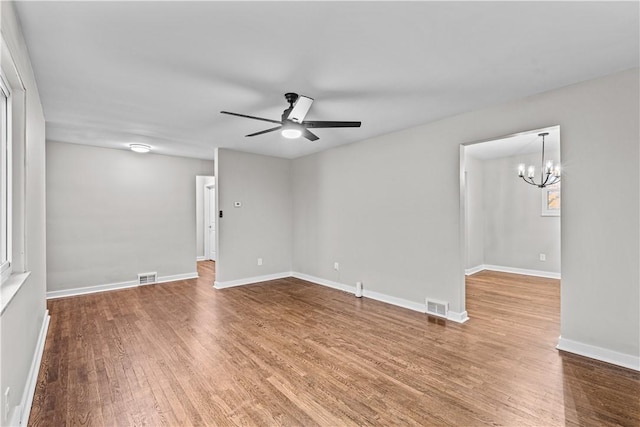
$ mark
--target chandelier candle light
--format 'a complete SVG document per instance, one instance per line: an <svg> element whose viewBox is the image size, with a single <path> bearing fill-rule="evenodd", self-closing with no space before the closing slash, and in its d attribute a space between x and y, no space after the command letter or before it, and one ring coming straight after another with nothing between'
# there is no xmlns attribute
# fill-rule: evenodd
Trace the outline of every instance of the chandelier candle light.
<svg viewBox="0 0 640 427"><path fill-rule="evenodd" d="M541 176L539 183L535 182L535 167L531 164L527 169L527 175L525 178L525 164L520 164L518 167L518 176L522 178L526 183L542 188L555 184L559 182L561 178L560 165L558 164L554 165L552 160L548 160L545 164L544 152L545 142L545 136L550 134L546 132L538 135L542 137L542 153Z"/></svg>

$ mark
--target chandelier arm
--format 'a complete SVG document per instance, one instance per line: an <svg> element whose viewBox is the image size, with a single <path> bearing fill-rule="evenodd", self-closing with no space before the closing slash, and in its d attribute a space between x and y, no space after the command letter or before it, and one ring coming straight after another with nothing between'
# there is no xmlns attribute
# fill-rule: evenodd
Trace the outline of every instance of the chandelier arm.
<svg viewBox="0 0 640 427"><path fill-rule="evenodd" d="M560 182L560 177L554 177L549 183L549 177L547 177L547 179L539 185L538 186L538 187L543 188L553 185L559 182Z"/></svg>
<svg viewBox="0 0 640 427"><path fill-rule="evenodd" d="M524 176L520 177L528 184L536 186L538 186L538 184L537 184L531 179L525 178Z"/></svg>
<svg viewBox="0 0 640 427"><path fill-rule="evenodd" d="M543 183L541 178L541 185L542 187L546 186L548 182L551 175L551 173L546 173L546 178L545 178Z"/></svg>

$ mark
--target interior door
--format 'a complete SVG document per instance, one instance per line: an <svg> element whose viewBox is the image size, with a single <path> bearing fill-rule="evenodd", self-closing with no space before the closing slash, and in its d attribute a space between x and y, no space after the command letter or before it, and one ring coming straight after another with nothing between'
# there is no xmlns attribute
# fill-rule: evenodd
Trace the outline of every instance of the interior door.
<svg viewBox="0 0 640 427"><path fill-rule="evenodd" d="M216 202L215 193L215 188L209 188L209 208L210 216L209 214L208 235L208 245L209 251L208 258L212 260L216 260L216 211L217 213L215 202Z"/></svg>

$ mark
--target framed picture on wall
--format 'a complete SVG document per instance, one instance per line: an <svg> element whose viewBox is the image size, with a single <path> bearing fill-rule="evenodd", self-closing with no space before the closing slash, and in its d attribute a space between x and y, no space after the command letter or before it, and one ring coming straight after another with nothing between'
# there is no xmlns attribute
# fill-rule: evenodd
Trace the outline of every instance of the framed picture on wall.
<svg viewBox="0 0 640 427"><path fill-rule="evenodd" d="M541 216L560 216L561 208L561 195L560 182L543 188L542 189L541 193L542 197L542 209Z"/></svg>

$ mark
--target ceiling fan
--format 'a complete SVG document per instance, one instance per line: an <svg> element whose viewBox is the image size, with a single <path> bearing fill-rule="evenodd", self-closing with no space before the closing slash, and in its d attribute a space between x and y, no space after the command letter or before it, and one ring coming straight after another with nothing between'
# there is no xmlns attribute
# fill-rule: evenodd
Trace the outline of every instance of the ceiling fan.
<svg viewBox="0 0 640 427"><path fill-rule="evenodd" d="M221 111L222 114L226 114L241 117L264 121L280 125L269 129L246 135L246 137L251 137L264 134L275 131L281 130L283 136L291 139L303 136L310 141L314 141L320 138L309 130L309 128L331 128L354 127L361 127L361 121L303 121L313 102L313 99L305 96L294 93L285 93L285 99L291 105L283 113L280 121L225 111Z"/></svg>

